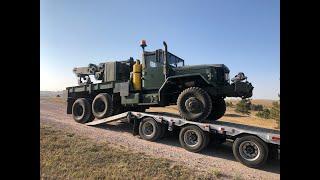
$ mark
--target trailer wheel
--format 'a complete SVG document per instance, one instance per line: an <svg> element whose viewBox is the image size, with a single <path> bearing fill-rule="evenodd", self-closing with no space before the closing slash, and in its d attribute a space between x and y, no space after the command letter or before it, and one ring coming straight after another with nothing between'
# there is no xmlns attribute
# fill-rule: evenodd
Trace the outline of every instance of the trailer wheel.
<svg viewBox="0 0 320 180"><path fill-rule="evenodd" d="M76 122L81 123L86 123L91 121L95 118L92 118L93 114L92 116L91 108L90 104L88 100L84 98L79 98L73 103L72 108L72 112L73 118Z"/></svg>
<svg viewBox="0 0 320 180"><path fill-rule="evenodd" d="M139 125L139 133L140 137L144 139L145 140L151 141L155 141L159 139L161 135L162 129L162 128L159 123L154 120L153 118L149 117L147 117L142 120Z"/></svg>
<svg viewBox="0 0 320 180"><path fill-rule="evenodd" d="M102 119L111 116L113 112L113 106L112 99L110 95L106 93L99 93L94 99L92 105L92 112L94 116L98 119Z"/></svg>
<svg viewBox="0 0 320 180"><path fill-rule="evenodd" d="M249 167L256 168L261 166L265 163L268 158L268 147L266 143L259 138L255 136L245 136L238 138L234 141L233 146L233 153L236 159L243 164Z"/></svg>
<svg viewBox="0 0 320 180"><path fill-rule="evenodd" d="M205 148L209 143L209 134L205 132L201 129L198 127L194 125L189 125L191 126L187 126L181 129L179 135L179 140L182 147L189 151L194 152L198 152Z"/></svg>
<svg viewBox="0 0 320 180"><path fill-rule="evenodd" d="M190 87L181 92L177 100L177 105L180 114L184 119L192 121L196 121L200 122L206 119L209 115L212 109L212 101L210 95L204 90L198 87Z"/></svg>

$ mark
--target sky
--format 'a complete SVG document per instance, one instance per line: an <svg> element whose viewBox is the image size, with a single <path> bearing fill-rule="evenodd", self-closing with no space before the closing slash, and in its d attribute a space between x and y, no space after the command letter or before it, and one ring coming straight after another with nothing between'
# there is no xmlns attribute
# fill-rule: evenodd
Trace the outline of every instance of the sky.
<svg viewBox="0 0 320 180"><path fill-rule="evenodd" d="M244 72L254 87L252 98L263 99L277 99L280 92L280 4L279 0L165 0L158 1L153 0L40 0L40 90L47 90L54 91L63 90L67 87L77 85L77 79L71 70L75 67L86 66L90 63L98 64L107 61L126 60L130 58L141 59L142 50L139 45L141 40L145 39L147 43L146 51L152 51L163 47L162 42L166 41L168 45L168 51L184 59L186 65L207 64L225 64L230 70L230 77L234 77L239 72Z"/></svg>

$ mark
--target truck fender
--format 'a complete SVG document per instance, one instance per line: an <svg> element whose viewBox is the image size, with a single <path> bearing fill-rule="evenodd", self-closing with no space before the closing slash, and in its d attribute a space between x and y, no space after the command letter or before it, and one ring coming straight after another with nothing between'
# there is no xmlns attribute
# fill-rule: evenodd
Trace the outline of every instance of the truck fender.
<svg viewBox="0 0 320 180"><path fill-rule="evenodd" d="M162 103L164 102L162 102L163 98L163 95L162 95L164 91L168 85L168 81L169 82L175 79L186 78L184 79L189 78L193 78L195 77L200 78L206 83L209 85L211 83L206 79L204 78L202 74L198 73L194 73L196 74L181 75L171 76L167 78L166 79L165 81L160 88L158 92L159 102Z"/></svg>

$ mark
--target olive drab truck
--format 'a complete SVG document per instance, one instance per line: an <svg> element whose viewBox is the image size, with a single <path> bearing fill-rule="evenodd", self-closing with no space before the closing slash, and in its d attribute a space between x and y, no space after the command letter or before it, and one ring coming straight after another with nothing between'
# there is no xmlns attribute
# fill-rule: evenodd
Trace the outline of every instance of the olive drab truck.
<svg viewBox="0 0 320 180"><path fill-rule="evenodd" d="M187 120L198 122L213 121L217 120L223 116L226 110L225 97L236 97L247 98L252 96L253 86L246 80L247 78L244 73L240 73L230 81L228 67L223 64L191 65L185 65L184 60L168 51L167 44L163 42L164 48L153 51L145 51L146 41L141 40L142 54L142 61L131 58L121 61L109 61L98 64L89 64L88 67L77 67L73 69L78 79L78 86L66 87L67 99L67 113L73 115L74 120L80 123L86 123L91 121L96 118L101 119L128 111L134 111L143 112L150 107L162 107L172 105L177 105L181 117ZM98 82L93 83L92 78Z"/></svg>

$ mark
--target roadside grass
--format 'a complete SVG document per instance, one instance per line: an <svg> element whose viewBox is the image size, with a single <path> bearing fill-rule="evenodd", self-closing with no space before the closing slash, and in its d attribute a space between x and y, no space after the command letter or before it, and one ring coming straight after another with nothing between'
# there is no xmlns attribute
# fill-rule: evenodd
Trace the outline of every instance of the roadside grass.
<svg viewBox="0 0 320 180"><path fill-rule="evenodd" d="M236 180L243 180L242 176L240 174L236 174L233 179Z"/></svg>
<svg viewBox="0 0 320 180"><path fill-rule="evenodd" d="M180 165L175 164L169 160L160 158L154 158L143 154L131 152L128 150L111 147L106 143L99 143L93 142L86 138L64 131L56 129L53 127L41 124L40 133L40 171L41 179L215 179L222 174L219 171L211 173L199 172Z"/></svg>
<svg viewBox="0 0 320 180"><path fill-rule="evenodd" d="M223 175L220 171L216 169L212 169L212 174L217 178L219 178L223 176Z"/></svg>

